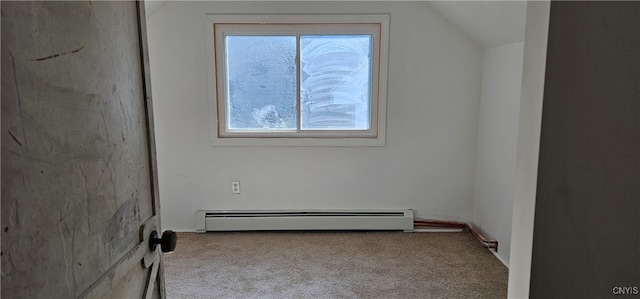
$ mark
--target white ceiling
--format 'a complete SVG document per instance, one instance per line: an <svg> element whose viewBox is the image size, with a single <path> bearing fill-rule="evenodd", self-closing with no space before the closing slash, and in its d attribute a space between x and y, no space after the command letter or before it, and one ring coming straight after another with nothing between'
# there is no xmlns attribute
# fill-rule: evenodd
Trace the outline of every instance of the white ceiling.
<svg viewBox="0 0 640 299"><path fill-rule="evenodd" d="M145 11L146 17L149 17L150 16L158 10L162 5L166 4L167 1L159 0L144 0L145 2Z"/></svg>
<svg viewBox="0 0 640 299"><path fill-rule="evenodd" d="M524 41L524 32L526 12L526 1L479 1L427 1L428 5L465 33L479 45L484 48L489 48L521 41ZM146 6L146 14L148 18L168 1L158 0L145 0Z"/></svg>
<svg viewBox="0 0 640 299"><path fill-rule="evenodd" d="M524 33L526 14L526 1L429 1L428 5L435 10L465 33L483 48L489 48L521 41L524 41Z"/></svg>

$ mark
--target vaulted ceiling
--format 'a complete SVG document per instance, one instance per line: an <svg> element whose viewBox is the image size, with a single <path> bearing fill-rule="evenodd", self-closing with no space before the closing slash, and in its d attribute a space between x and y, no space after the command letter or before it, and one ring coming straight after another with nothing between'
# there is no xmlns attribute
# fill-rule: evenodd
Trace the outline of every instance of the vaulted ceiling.
<svg viewBox="0 0 640 299"><path fill-rule="evenodd" d="M483 48L489 48L521 41L524 41L524 33L526 13L526 1L428 1L428 5L438 12L465 33Z"/></svg>
<svg viewBox="0 0 640 299"><path fill-rule="evenodd" d="M144 0L145 2L145 12L147 17L148 17L155 13L160 7L164 5L168 1L160 0Z"/></svg>
<svg viewBox="0 0 640 299"><path fill-rule="evenodd" d="M526 11L526 1L506 1L426 1L430 7L436 11L465 33L480 46L484 48L489 48L516 42L522 41L524 36L524 31ZM149 17L169 1L159 0L145 0L146 4L146 13Z"/></svg>

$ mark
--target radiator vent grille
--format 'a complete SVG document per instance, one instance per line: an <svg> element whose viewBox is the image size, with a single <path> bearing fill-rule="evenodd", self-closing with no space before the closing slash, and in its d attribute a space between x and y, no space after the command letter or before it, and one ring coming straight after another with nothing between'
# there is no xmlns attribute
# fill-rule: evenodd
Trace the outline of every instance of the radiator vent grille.
<svg viewBox="0 0 640 299"><path fill-rule="evenodd" d="M413 210L405 210L281 210L259 211L232 211L198 210L197 215L197 231L201 233L208 231L244 231L267 230L394 230L413 231Z"/></svg>

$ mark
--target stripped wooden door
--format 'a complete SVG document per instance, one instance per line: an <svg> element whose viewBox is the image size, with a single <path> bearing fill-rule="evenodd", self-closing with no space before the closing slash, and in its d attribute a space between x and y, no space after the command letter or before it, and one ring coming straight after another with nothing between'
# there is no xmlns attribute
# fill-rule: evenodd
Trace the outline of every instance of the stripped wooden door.
<svg viewBox="0 0 640 299"><path fill-rule="evenodd" d="M155 149L149 79L143 2L10 2L2 1L2 254L2 298L164 298L162 267L158 250L151 251L148 244L151 232L160 228Z"/></svg>

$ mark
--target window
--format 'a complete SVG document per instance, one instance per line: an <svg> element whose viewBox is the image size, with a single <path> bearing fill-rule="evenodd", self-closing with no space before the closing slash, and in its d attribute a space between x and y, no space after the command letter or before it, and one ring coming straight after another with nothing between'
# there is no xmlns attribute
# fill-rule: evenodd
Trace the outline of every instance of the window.
<svg viewBox="0 0 640 299"><path fill-rule="evenodd" d="M384 144L388 19L387 15L212 15L208 17L210 98L212 122L212 145L298 145L379 146Z"/></svg>

